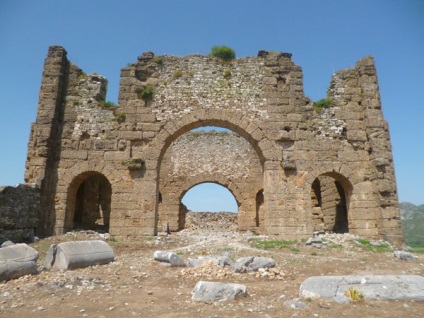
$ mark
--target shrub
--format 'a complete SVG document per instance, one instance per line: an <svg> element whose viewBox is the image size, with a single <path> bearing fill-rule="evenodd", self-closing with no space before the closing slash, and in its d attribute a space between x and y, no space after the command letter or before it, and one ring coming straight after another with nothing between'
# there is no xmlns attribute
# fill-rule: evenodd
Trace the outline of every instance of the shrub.
<svg viewBox="0 0 424 318"><path fill-rule="evenodd" d="M231 76L231 69L227 68L226 68L224 72L223 77L227 79Z"/></svg>
<svg viewBox="0 0 424 318"><path fill-rule="evenodd" d="M140 97L144 100L148 100L152 98L154 93L153 87L149 84L148 83L140 93Z"/></svg>
<svg viewBox="0 0 424 318"><path fill-rule="evenodd" d="M235 51L232 49L226 46L216 46L216 45L211 48L210 56L216 57L221 59L224 61L230 61L235 58Z"/></svg>
<svg viewBox="0 0 424 318"><path fill-rule="evenodd" d="M182 76L182 71L179 69L178 69L174 71L173 76L176 78L178 78Z"/></svg>
<svg viewBox="0 0 424 318"><path fill-rule="evenodd" d="M126 113L124 112L119 111L115 111L114 114L115 120L119 123L121 123L125 121L126 117Z"/></svg>
<svg viewBox="0 0 424 318"><path fill-rule="evenodd" d="M164 62L164 60L162 56L155 56L153 59L153 60L157 65L162 66Z"/></svg>
<svg viewBox="0 0 424 318"><path fill-rule="evenodd" d="M324 98L314 102L315 111L316 110L319 114L324 108L328 108L330 105L334 104L334 102L331 98Z"/></svg>
<svg viewBox="0 0 424 318"><path fill-rule="evenodd" d="M347 291L345 292L345 296L350 299L351 302L358 302L363 300L363 294L359 292L356 288L352 287L349 287Z"/></svg>

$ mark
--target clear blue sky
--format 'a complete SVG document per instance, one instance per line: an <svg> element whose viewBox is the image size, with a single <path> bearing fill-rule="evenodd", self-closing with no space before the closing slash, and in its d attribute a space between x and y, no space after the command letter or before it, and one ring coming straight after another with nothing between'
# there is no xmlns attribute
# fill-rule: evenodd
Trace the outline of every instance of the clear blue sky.
<svg viewBox="0 0 424 318"><path fill-rule="evenodd" d="M0 0L0 185L13 185L23 181L24 168L30 125L35 119L44 58L50 45L63 45L67 50L69 59L88 73L97 72L109 78L108 100L117 101L120 69L136 59L143 51L153 51L157 54L185 55L192 53L207 54L213 45L227 45L235 49L238 57L255 56L262 49L294 53L292 59L303 68L304 76L305 94L314 100L324 97L333 72L354 65L362 56L373 55L377 65L384 115L390 126L400 200L420 204L424 203L424 101L424 1L392 0L319 1L247 0L139 1L85 0Z"/></svg>

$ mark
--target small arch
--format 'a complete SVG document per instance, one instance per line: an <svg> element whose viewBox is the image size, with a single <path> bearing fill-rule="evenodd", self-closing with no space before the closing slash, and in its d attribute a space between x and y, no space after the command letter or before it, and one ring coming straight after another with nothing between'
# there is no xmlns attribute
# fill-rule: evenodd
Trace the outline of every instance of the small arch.
<svg viewBox="0 0 424 318"><path fill-rule="evenodd" d="M233 193L234 190L224 183L223 182L211 181L202 181L185 188L182 192L180 196L180 203L188 192L194 188L200 185L208 184L212 184L217 185L223 188L229 192L232 196L233 197L235 202L236 202L237 208L240 207L240 202L237 198L234 192Z"/></svg>
<svg viewBox="0 0 424 318"><path fill-rule="evenodd" d="M230 192L234 199L236 203L237 207L237 212L240 207L242 199L241 195L235 185L228 182L224 182L224 180L214 180L206 179L200 181L187 183L182 190L178 200L179 204L179 209L178 220L179 230L183 230L185 227L186 214L189 211L185 205L182 201L184 197L190 190L199 185L209 183L215 184L221 186Z"/></svg>
<svg viewBox="0 0 424 318"><path fill-rule="evenodd" d="M68 189L68 199L64 225L65 231L75 229L95 230L105 232L109 231L111 204L111 199L112 189L111 184L107 178L99 172L89 171L81 174L74 178Z"/></svg>
<svg viewBox="0 0 424 318"><path fill-rule="evenodd" d="M195 185L184 191L180 197L179 222L180 229L184 229L187 225L186 218L188 212L195 212L190 216L195 220L193 224L200 225L203 221L205 216L213 225L216 221L215 216L214 218L215 212L222 216L217 219L223 220L220 218L222 217L229 222L214 225L229 227L237 226L237 215L240 205L236 198L230 189L227 187L215 182L203 182ZM195 202L191 202L183 201L187 194L192 191L208 191L212 190L210 186L215 187L219 187L218 194L222 200L224 197L224 201L229 198L236 206L236 211L234 211L234 207L229 207L227 203L221 202L221 204L217 202L220 198L216 198L216 191L211 191L213 194L213 200L203 200L200 205ZM208 218L208 215L212 216L212 220ZM200 216L200 219L196 220L197 216ZM206 190L204 186L208 186ZM198 195L200 193L194 193Z"/></svg>
<svg viewBox="0 0 424 318"><path fill-rule="evenodd" d="M264 221L264 192L262 188L261 190L257 192L256 199L256 227L260 228L263 227Z"/></svg>
<svg viewBox="0 0 424 318"><path fill-rule="evenodd" d="M320 230L338 233L349 233L349 203L352 192L352 186L348 180L340 174L333 172L329 173L324 173L318 176L311 184L311 202L314 231Z"/></svg>

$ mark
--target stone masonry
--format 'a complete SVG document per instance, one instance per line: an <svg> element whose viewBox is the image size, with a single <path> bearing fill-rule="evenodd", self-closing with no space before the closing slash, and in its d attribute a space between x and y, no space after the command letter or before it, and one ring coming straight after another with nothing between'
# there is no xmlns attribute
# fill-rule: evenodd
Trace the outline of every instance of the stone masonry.
<svg viewBox="0 0 424 318"><path fill-rule="evenodd" d="M59 234L74 228L102 228L116 236L155 235L166 223L172 232L183 228L185 214L180 201L185 192L195 185L204 182L215 182L228 188L236 198L239 207L238 220L239 230L251 230L288 239L306 238L319 229L356 234L369 238L380 238L399 243L403 240L388 125L383 117L376 72L373 57L362 58L354 67L334 73L327 94L331 105L320 112L304 94L301 68L292 61L291 54L260 51L257 57L246 57L227 62L209 56L193 55L184 57L156 56L150 52L143 53L136 61L121 70L118 106L105 105L107 79L97 74L87 75L67 59L67 52L61 46L49 47L45 63L36 120L31 129L25 180L40 185L41 202L37 231L43 235ZM191 130L204 126L218 126L232 130L234 134L198 134L195 139Z"/></svg>
<svg viewBox="0 0 424 318"><path fill-rule="evenodd" d="M34 239L38 222L38 216L40 212L40 194L38 188L27 185L19 185L14 187L8 186L4 187L0 187L0 244L7 240L11 240L15 242L19 242L26 241L30 242Z"/></svg>
<svg viewBox="0 0 424 318"><path fill-rule="evenodd" d="M248 141L235 133L219 132L188 132L175 140L168 149L162 161L163 167L160 172L160 198L163 199L159 203L159 230L167 223L171 231L182 230L185 226L184 222L186 209L182 205L181 200L185 193L194 186L206 182L214 182L227 188L234 196L238 205L239 223L239 230L253 230L257 227L256 223L243 223L251 217L255 220L259 211L256 206L256 194L262 190L262 169L258 155Z"/></svg>

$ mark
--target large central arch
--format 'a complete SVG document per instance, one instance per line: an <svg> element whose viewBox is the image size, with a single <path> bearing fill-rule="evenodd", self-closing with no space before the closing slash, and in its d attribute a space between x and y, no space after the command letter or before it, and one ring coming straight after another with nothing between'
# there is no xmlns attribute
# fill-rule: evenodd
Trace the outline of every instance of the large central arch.
<svg viewBox="0 0 424 318"><path fill-rule="evenodd" d="M271 144L265 137L261 129L253 123L245 121L238 116L231 116L223 112L217 113L215 118L209 118L210 113L201 112L196 115L191 114L184 118L181 123L177 121L167 123L153 143L154 147L161 149L158 160L158 206L156 214L156 224L159 231L167 222L171 231L181 230L185 211L180 204L183 194L195 185L207 182L217 183L229 189L237 200L239 207L239 230L255 230L260 226L257 214L257 193L263 189L264 164L266 157L273 155ZM228 129L238 134L252 148L255 155L258 159L258 165L253 169L256 173L241 180L227 175L201 173L194 176L182 176L167 180L166 185L161 184L164 179L162 175L168 160L164 160L166 152L177 138L194 129L206 126L215 126Z"/></svg>
<svg viewBox="0 0 424 318"><path fill-rule="evenodd" d="M242 116L239 112L223 111L212 110L208 111L204 110L190 113L186 115L178 120L168 121L151 143L151 148L159 150L157 161L159 171L164 154L173 141L180 136L189 131L200 127L209 126L215 126L228 129L238 134L246 139L250 143L257 153L263 166L266 160L275 161L279 159L275 148L273 144L265 135L262 129L254 122L250 121Z"/></svg>

